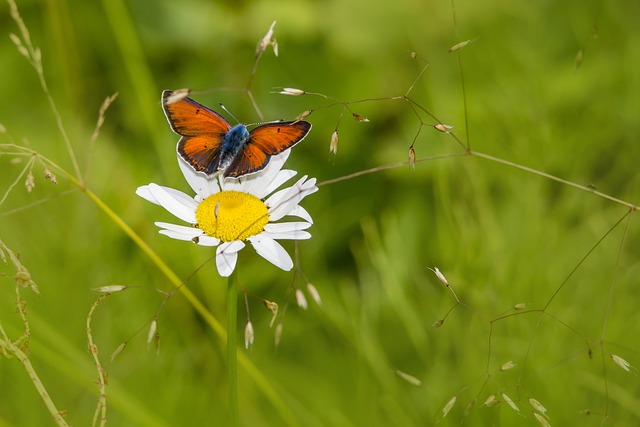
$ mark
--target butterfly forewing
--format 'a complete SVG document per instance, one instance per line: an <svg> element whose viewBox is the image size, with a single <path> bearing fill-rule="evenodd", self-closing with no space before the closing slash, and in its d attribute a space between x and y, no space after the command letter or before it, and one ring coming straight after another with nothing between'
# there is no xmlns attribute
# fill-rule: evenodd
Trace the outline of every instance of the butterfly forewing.
<svg viewBox="0 0 640 427"><path fill-rule="evenodd" d="M254 145L267 154L272 155L278 154L293 146L302 140L307 134L311 127L310 123L303 121L295 122L277 122L264 124L254 129L250 132L250 140L247 145Z"/></svg>
<svg viewBox="0 0 640 427"><path fill-rule="evenodd" d="M215 112L191 99L186 97L170 103L166 102L173 92L165 90L162 98L163 100L162 105L166 116L173 130L178 134L184 136L193 136L206 134L211 136L224 134L230 130L231 126L224 118Z"/></svg>
<svg viewBox="0 0 640 427"><path fill-rule="evenodd" d="M222 117L213 111L189 98L184 98L171 102L173 92L166 90L162 96L162 105L166 116L174 132L182 136L177 147L178 154L195 169L210 175L217 172L220 160L220 147L223 137L231 128L230 124Z"/></svg>

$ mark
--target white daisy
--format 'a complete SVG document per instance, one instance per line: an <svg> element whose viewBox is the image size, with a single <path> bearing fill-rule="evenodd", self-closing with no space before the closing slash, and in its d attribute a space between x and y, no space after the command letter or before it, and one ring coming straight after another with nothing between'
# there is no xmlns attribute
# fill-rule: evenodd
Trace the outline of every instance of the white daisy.
<svg viewBox="0 0 640 427"><path fill-rule="evenodd" d="M175 239L189 241L205 246L217 246L216 263L219 274L225 278L234 271L239 251L245 246L244 241L249 241L260 255L279 268L289 272L293 266L292 258L275 239L296 240L310 239L311 235L305 231L313 222L307 211L298 204L305 197L317 191L315 178L302 177L293 186L277 191L280 186L297 174L292 170L281 170L290 153L289 149L279 155L272 157L268 165L260 172L238 178L223 178L219 175L209 178L193 169L178 155L178 163L187 181L196 194L194 198L180 191L152 183L138 188L135 193L151 202L161 206L178 218L192 226L188 226L159 222L154 223L161 228L160 233ZM304 221L275 223L286 216L296 216Z"/></svg>

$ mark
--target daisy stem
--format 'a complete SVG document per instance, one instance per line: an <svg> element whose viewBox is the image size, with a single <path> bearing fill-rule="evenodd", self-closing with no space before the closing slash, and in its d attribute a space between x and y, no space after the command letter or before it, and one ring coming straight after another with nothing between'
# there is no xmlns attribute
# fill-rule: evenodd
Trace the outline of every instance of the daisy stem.
<svg viewBox="0 0 640 427"><path fill-rule="evenodd" d="M237 300L238 289L237 270L234 269L233 273L228 278L227 316L227 365L228 377L229 405L231 422L230 426L239 426L239 420L238 399L237 382Z"/></svg>

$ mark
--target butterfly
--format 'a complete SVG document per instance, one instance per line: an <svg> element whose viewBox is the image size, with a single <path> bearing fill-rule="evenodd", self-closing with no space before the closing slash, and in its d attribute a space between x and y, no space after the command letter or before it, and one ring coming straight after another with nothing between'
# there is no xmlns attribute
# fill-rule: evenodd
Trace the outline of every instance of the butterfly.
<svg viewBox="0 0 640 427"><path fill-rule="evenodd" d="M245 125L239 124L232 127L227 120L212 110L187 97L165 90L162 94L162 106L168 121L173 131L181 136L176 149L181 157L196 170L211 176L219 172L225 177L238 177L260 171L269 163L270 157L278 154L292 147L305 138L311 128L311 124L305 121L279 121L262 124L249 131Z"/></svg>

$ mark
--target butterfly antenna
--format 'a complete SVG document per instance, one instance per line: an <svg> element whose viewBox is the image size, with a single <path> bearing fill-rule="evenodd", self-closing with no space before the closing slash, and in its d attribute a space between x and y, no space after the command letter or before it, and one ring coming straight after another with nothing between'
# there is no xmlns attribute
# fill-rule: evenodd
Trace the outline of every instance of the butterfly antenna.
<svg viewBox="0 0 640 427"><path fill-rule="evenodd" d="M223 105L225 104L219 103L219 106L230 116L239 124L240 124L239 120Z"/></svg>

